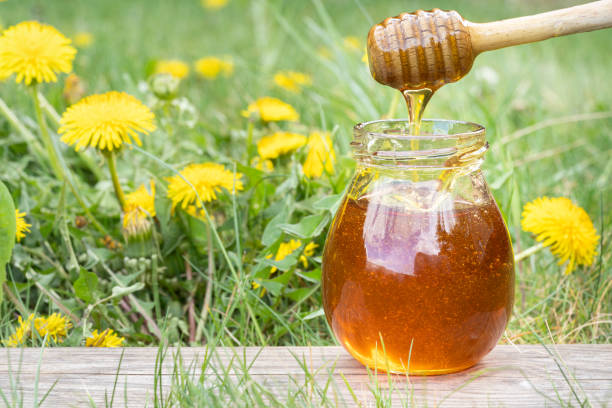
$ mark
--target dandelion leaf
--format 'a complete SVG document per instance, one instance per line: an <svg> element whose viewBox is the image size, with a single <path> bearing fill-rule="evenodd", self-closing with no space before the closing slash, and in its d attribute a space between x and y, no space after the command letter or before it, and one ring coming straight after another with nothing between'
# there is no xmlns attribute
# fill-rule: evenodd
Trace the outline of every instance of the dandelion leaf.
<svg viewBox="0 0 612 408"><path fill-rule="evenodd" d="M88 303L92 303L95 299L95 292L97 288L98 284L98 278L96 274L81 268L80 272L79 277L74 283L74 287L75 293L79 298Z"/></svg>
<svg viewBox="0 0 612 408"><path fill-rule="evenodd" d="M6 265L10 260L15 241L16 229L16 223L14 203L8 190L4 184L0 181L0 302L2 302L3 294L2 286L6 278Z"/></svg>
<svg viewBox="0 0 612 408"><path fill-rule="evenodd" d="M295 236L301 239L309 239L318 236L329 222L331 217L329 213L326 212L321 214L306 216L301 221L296 224L280 224L279 228L288 234Z"/></svg>

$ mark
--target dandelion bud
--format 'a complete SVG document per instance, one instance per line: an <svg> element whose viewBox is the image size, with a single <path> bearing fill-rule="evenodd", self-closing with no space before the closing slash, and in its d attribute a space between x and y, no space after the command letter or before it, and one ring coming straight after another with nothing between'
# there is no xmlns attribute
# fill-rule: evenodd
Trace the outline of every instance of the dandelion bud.
<svg viewBox="0 0 612 408"><path fill-rule="evenodd" d="M122 232L126 242L125 255L132 258L149 256L153 252L152 235L152 224L150 219L145 216L141 216L137 210L124 213L124 219Z"/></svg>
<svg viewBox="0 0 612 408"><path fill-rule="evenodd" d="M164 73L154 75L150 79L150 87L152 91L156 97L162 100L170 100L174 99L177 95L180 82L180 79L169 74Z"/></svg>
<svg viewBox="0 0 612 408"><path fill-rule="evenodd" d="M86 88L84 82L78 75L71 73L65 80L63 92L63 97L68 105L71 105L79 101L84 96L86 92Z"/></svg>

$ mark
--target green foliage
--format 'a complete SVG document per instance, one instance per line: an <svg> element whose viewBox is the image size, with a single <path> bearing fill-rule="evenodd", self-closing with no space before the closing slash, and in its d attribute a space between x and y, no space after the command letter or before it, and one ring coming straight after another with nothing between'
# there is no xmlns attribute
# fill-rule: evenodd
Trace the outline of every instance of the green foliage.
<svg viewBox="0 0 612 408"><path fill-rule="evenodd" d="M14 247L16 231L16 223L15 210L12 198L6 186L0 181L0 303L2 302L3 296L3 291L2 287L6 278L6 272L5 268L11 257L13 247Z"/></svg>
<svg viewBox="0 0 612 408"><path fill-rule="evenodd" d="M78 279L74 283L74 287L75 295L82 300L88 303L92 303L95 299L95 292L97 288L98 284L98 278L96 274L92 272L88 272L86 269L81 269Z"/></svg>

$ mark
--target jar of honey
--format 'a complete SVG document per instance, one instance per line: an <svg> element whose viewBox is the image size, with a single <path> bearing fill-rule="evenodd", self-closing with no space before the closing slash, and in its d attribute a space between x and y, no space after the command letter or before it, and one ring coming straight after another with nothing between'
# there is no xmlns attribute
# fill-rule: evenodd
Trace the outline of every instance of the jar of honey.
<svg viewBox="0 0 612 408"><path fill-rule="evenodd" d="M328 322L339 342L359 361L370 368L397 373L432 375L449 373L465 369L475 364L491 351L502 335L511 314L514 295L514 264L511 243L505 223L480 169L487 146L484 127L473 123L445 120L423 120L418 131L406 120L381 120L355 125L352 147L357 164L355 174L331 226L324 249L322 286L324 309Z"/></svg>

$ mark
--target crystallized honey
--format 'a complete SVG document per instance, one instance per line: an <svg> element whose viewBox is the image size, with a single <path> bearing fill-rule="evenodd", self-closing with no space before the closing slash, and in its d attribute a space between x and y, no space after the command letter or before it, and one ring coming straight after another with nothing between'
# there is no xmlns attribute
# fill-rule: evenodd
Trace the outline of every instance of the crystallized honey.
<svg viewBox="0 0 612 408"><path fill-rule="evenodd" d="M323 260L323 300L327 319L338 340L358 360L365 365L385 371L433 375L457 371L474 365L495 346L503 332L511 314L514 292L513 256L508 234L500 213L492 198L486 204L468 205L455 203L440 210L423 210L405 206L393 206L363 199L347 198L338 211L327 240Z"/></svg>

